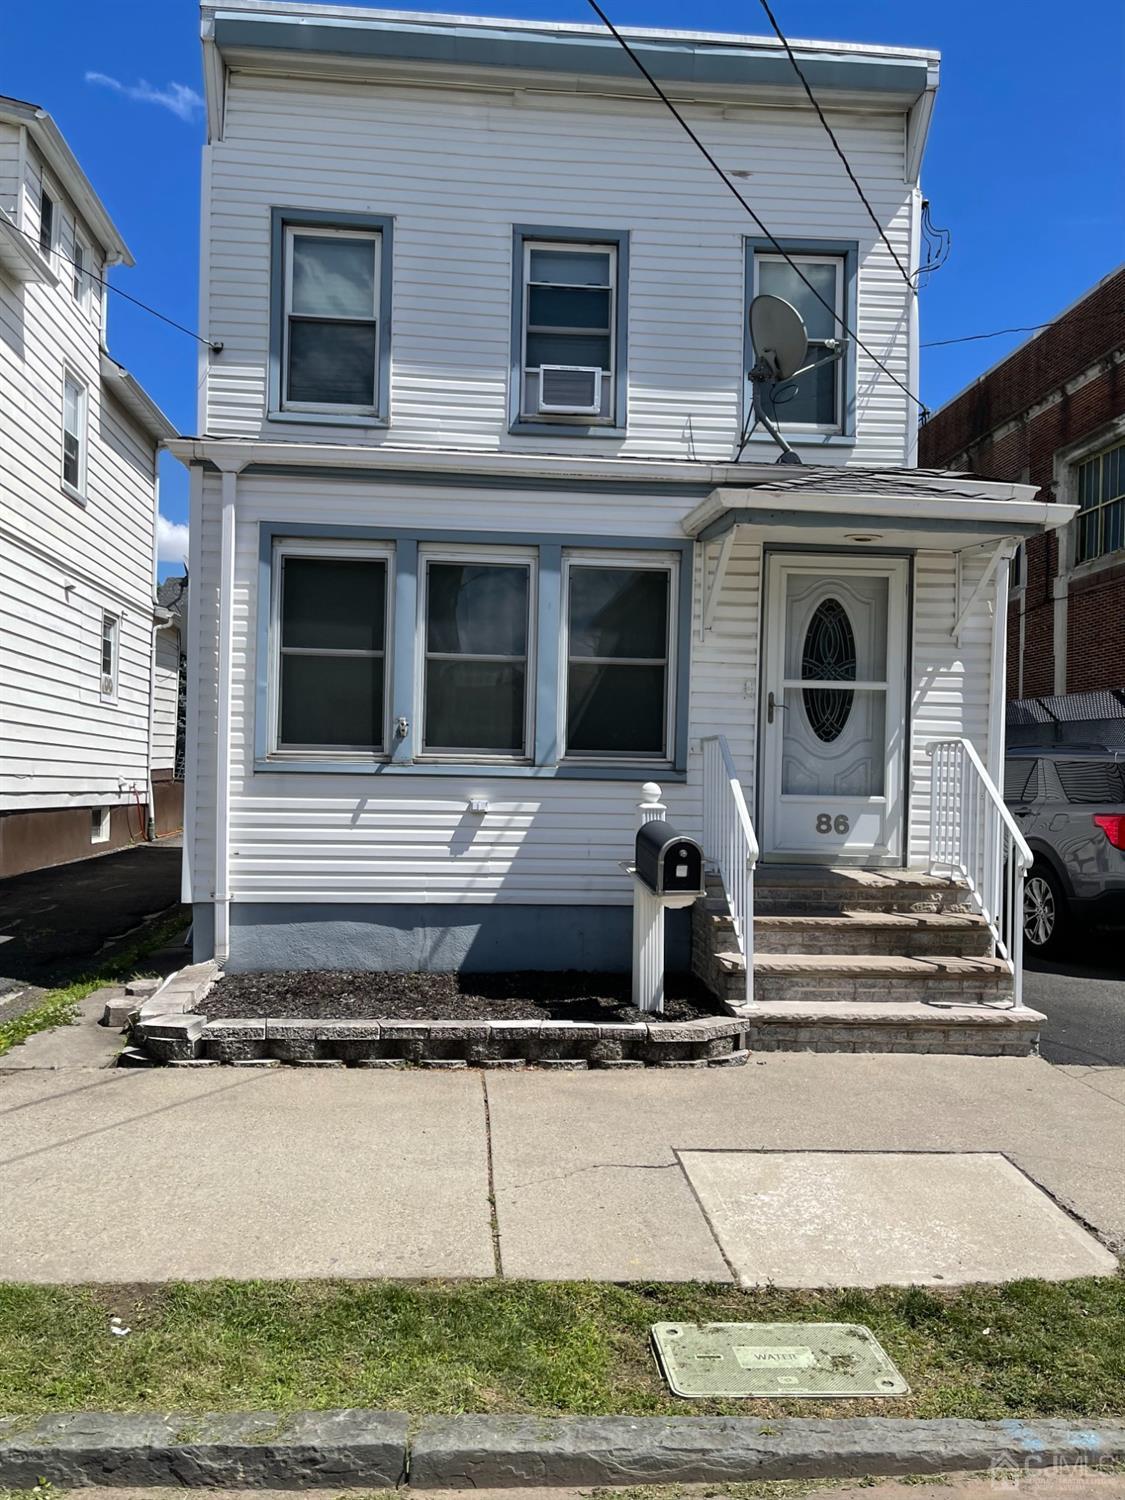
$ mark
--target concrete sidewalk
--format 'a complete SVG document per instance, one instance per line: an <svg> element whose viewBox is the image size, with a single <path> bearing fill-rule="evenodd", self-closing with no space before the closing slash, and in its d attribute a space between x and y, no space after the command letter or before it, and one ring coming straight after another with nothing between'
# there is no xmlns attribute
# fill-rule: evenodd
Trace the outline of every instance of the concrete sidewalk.
<svg viewBox="0 0 1125 1500"><path fill-rule="evenodd" d="M681 1155L695 1152L858 1151L1001 1153L1119 1253L1125 1245L1125 1078L1119 1070L1059 1069L1036 1059L776 1054L731 1072L523 1074L204 1069L10 1071L0 1079L0 1196L19 1210L0 1217L0 1278L46 1282L151 1282L174 1278L488 1276L731 1281L739 1247L721 1243ZM1031 1237L1016 1218L1000 1251L995 1280L1016 1273Z"/></svg>

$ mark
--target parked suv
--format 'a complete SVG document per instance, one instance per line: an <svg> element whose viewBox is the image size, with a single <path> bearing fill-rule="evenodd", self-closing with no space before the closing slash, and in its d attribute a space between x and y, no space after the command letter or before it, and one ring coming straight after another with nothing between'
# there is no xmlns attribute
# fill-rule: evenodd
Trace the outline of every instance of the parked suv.
<svg viewBox="0 0 1125 1500"><path fill-rule="evenodd" d="M1044 954L1060 949L1080 922L1125 922L1125 752L1100 746L1075 744L1044 747L1011 747L1006 755L1004 796L1035 858L1025 881L1024 938L1026 951Z"/></svg>

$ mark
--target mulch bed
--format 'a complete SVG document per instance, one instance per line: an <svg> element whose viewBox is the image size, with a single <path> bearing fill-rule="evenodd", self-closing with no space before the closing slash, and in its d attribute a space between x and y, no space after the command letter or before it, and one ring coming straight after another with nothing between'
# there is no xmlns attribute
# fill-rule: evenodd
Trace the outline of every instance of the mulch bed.
<svg viewBox="0 0 1125 1500"><path fill-rule="evenodd" d="M327 971L227 975L215 984L198 1008L210 1019L566 1020L625 1024L649 1019L630 1004L631 981L628 974L519 972L477 975ZM721 1014L719 1006L702 985L689 975L668 975L663 1020L682 1021Z"/></svg>

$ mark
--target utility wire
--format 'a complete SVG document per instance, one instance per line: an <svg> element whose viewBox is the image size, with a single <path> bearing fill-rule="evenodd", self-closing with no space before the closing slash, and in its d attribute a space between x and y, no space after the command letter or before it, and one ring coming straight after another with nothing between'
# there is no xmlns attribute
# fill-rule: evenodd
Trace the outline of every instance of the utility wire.
<svg viewBox="0 0 1125 1500"><path fill-rule="evenodd" d="M775 17L768 0L760 0L763 9L777 37L782 44L804 90L878 234L892 258L905 283L916 296L918 288L914 280L903 264L883 228L850 164L848 159L812 90L792 48Z"/></svg>
<svg viewBox="0 0 1125 1500"><path fill-rule="evenodd" d="M1041 324L1005 328L944 339L924 342L919 346L923 348L940 347L972 341L984 340L1009 334L1038 331L1049 328L1062 321L1066 315L1064 314ZM1105 309L1085 314L1086 317L1095 317L1100 321L1113 312L1125 312L1125 305L1112 309Z"/></svg>
<svg viewBox="0 0 1125 1500"><path fill-rule="evenodd" d="M56 248L50 253L80 272L82 276L121 297L181 332L186 334L218 354L223 348L222 343L207 339L99 276ZM8 221L7 226L22 235L39 248L38 236Z"/></svg>
<svg viewBox="0 0 1125 1500"><path fill-rule="evenodd" d="M617 29L596 0L588 0L589 5L717 175L727 189L736 199L771 245L815 298L875 364L919 409L924 419L929 414L926 406L878 357L841 318L836 308L825 299L767 227L704 143L667 95L639 57Z"/></svg>

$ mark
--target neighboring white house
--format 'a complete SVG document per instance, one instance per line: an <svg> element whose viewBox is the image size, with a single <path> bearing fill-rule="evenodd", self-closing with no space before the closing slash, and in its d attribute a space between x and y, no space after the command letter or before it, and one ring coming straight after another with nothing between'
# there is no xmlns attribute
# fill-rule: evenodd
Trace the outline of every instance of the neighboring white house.
<svg viewBox="0 0 1125 1500"><path fill-rule="evenodd" d="M176 431L132 376L106 353L104 280L109 266L134 264L125 244L50 116L36 106L0 96L0 874L6 875L82 857L147 836L153 805L151 771L157 446Z"/></svg>
<svg viewBox="0 0 1125 1500"><path fill-rule="evenodd" d="M979 812L993 909L1006 824L963 746L944 752L961 790L934 806L928 743L969 737L995 782L1003 756L1002 620L1009 550L1016 539L1068 518L1069 508L1034 503L1031 488L915 470L918 303L865 212L781 48L770 39L632 30L628 37L781 244L780 254L717 178L615 42L598 27L238 1L202 8L208 117L202 215L202 331L223 349L203 359L198 437L172 445L192 471L186 897L194 903L196 950L236 968L627 968L632 843L641 783L656 779L677 825L701 833L707 758L711 855L737 904L739 876L712 837L723 817L751 849L722 758L731 754L763 855L758 877L799 862L904 871L938 863L964 831L953 802ZM919 266L920 166L938 75L935 53L802 41L795 49L901 263ZM748 436L748 303L758 291L782 295L803 311L815 349L841 337L846 352L776 410L806 466L776 467L777 448L761 428ZM670 924L673 961L686 962L687 921Z"/></svg>

